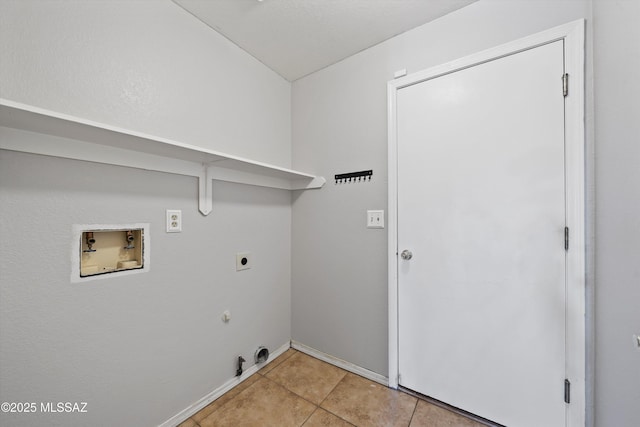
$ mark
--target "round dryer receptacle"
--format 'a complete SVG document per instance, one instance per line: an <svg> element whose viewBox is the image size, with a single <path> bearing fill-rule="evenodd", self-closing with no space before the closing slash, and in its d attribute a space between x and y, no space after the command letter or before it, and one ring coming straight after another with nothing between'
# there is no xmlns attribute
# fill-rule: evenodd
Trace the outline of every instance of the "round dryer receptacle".
<svg viewBox="0 0 640 427"><path fill-rule="evenodd" d="M269 350L265 347L260 346L257 350L256 350L254 358L255 358L255 362L256 364L263 363L267 361L269 356Z"/></svg>

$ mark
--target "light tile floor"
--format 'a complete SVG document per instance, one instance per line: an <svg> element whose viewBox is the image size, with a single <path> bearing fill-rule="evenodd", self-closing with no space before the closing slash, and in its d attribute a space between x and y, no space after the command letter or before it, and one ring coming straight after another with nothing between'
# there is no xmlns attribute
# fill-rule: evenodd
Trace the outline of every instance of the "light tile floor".
<svg viewBox="0 0 640 427"><path fill-rule="evenodd" d="M211 427L218 426L241 427L260 426L290 427L350 426L367 427L371 426L390 427L482 427L483 425L397 390L393 390L292 349L289 349L262 369L182 423L178 427Z"/></svg>

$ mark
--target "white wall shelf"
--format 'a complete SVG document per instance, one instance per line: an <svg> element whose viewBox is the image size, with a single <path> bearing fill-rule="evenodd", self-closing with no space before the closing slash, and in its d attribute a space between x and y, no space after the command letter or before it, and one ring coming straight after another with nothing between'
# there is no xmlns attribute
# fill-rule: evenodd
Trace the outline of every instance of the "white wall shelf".
<svg viewBox="0 0 640 427"><path fill-rule="evenodd" d="M23 104L0 98L0 149L66 158L198 177L199 181L199 209L205 216L212 211L212 179L289 190L321 188L325 182L324 178L191 145L91 121ZM34 133L48 135L53 138L34 138Z"/></svg>

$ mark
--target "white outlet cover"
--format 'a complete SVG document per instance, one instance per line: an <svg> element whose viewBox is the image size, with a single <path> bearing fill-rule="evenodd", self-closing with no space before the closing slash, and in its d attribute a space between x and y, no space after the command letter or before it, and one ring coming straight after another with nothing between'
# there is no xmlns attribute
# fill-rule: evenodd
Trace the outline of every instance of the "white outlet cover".
<svg viewBox="0 0 640 427"><path fill-rule="evenodd" d="M236 254L236 270L238 271L250 269L252 265L251 254L250 252L240 252Z"/></svg>
<svg viewBox="0 0 640 427"><path fill-rule="evenodd" d="M376 228L381 229L385 227L384 222L384 210L367 210L367 228Z"/></svg>
<svg viewBox="0 0 640 427"><path fill-rule="evenodd" d="M177 233L182 231L182 215L181 210L166 210L166 233Z"/></svg>

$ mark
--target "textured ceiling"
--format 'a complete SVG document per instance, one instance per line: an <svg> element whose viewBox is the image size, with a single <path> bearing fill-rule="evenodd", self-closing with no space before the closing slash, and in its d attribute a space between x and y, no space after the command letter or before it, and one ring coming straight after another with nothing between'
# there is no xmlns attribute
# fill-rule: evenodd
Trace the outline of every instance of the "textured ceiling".
<svg viewBox="0 0 640 427"><path fill-rule="evenodd" d="M172 0L288 80L292 81L337 62L360 51L467 5L477 0L256 0Z"/></svg>

